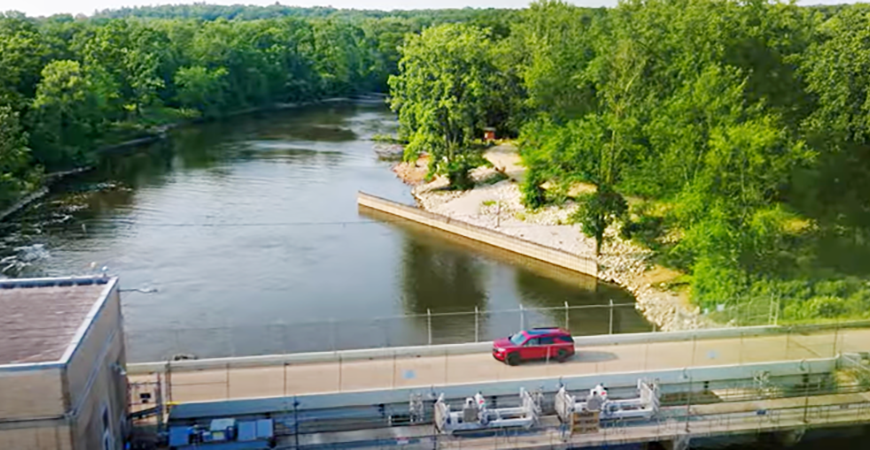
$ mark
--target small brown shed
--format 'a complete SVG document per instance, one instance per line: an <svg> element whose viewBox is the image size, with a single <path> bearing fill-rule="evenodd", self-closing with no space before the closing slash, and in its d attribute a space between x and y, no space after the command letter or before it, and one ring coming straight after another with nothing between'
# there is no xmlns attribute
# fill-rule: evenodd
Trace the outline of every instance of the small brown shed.
<svg viewBox="0 0 870 450"><path fill-rule="evenodd" d="M494 141L496 138L496 129L492 127L488 127L484 128L484 140L487 141Z"/></svg>

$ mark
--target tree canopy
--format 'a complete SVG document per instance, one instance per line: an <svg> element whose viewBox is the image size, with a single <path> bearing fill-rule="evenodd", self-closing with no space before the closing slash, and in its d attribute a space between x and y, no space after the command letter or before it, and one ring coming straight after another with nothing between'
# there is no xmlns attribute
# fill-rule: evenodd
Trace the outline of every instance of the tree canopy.
<svg viewBox="0 0 870 450"><path fill-rule="evenodd" d="M468 171L481 162L475 149L484 127L495 127L502 136L516 137L527 171L521 191L531 208L564 199L573 186L586 183L575 218L601 248L608 226L656 250L658 262L684 271L694 302L711 309L777 298L786 318L865 316L870 313L870 290L867 286L870 247L870 7L861 4L815 7L759 0L625 0L613 9L582 9L557 0L539 0L522 10L355 11L317 8L192 5L145 7L101 12L91 18L64 15L35 19L11 12L0 17L0 205L8 204L36 182L42 173L87 162L96 147L140 136L157 126L188 118L215 118L268 105L389 90L409 159L428 152L431 172L447 174L454 187L468 187Z"/></svg>
<svg viewBox="0 0 870 450"><path fill-rule="evenodd" d="M0 14L0 106L2 110L4 145L0 165L16 168L4 172L0 208L15 200L43 170L50 172L86 163L96 148L143 136L158 126L190 118L217 119L231 113L282 103L306 101L387 90L387 79L398 71L399 49L408 33L416 33L436 23L472 22L507 31L505 13L495 10L403 11L393 13L318 8L222 6L198 4L125 9L101 12L91 18L62 15L36 19L16 13Z"/></svg>
<svg viewBox="0 0 870 450"><path fill-rule="evenodd" d="M527 205L534 207L562 199L575 184L586 183L594 188L575 199L580 205L574 217L601 248L607 226L616 225L623 233L656 250L658 262L685 271L693 299L705 308L730 308L763 300L782 299L782 312L792 319L865 315L870 311L870 290L859 281L868 277L870 214L870 102L870 9L866 4L806 8L791 3L725 0L626 0L609 10L582 9L559 1L541 0L520 12L505 34L474 30L476 42L456 55L457 36L425 32L403 51L403 58L416 58L420 67L400 64L397 80L416 80L414 85L391 84L394 101L411 152L435 152L447 136L448 117L467 117L454 99L441 94L442 75L471 75L466 64L489 47L491 58L474 65L501 92L496 101L463 104L461 108L485 108L461 121L467 129L478 133L482 118L517 138L527 172L522 188ZM471 89L476 81L464 80L461 85Z"/></svg>

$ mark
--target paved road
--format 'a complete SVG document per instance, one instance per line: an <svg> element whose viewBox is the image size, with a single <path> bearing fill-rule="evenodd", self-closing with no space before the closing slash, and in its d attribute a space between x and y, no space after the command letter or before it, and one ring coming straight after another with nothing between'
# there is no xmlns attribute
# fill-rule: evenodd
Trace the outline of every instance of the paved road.
<svg viewBox="0 0 870 450"><path fill-rule="evenodd" d="M181 402L270 397L286 395L339 392L541 378L590 374L672 369L686 367L709 366L796 360L837 356L838 352L870 351L870 330L856 329L804 334L779 335L755 337L588 347L578 347L576 357L564 363L533 363L512 367L496 361L488 353L444 356L303 364L249 368L238 368L171 373L171 401ZM153 375L130 376L133 382L154 380Z"/></svg>

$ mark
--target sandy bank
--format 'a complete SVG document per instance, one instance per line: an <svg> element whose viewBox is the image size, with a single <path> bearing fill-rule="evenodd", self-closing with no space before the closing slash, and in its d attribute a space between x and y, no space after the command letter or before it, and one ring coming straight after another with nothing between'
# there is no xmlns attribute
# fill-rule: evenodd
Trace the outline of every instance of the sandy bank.
<svg viewBox="0 0 870 450"><path fill-rule="evenodd" d="M477 168L471 174L479 186L466 192L447 190L447 179L440 177L428 183L424 182L427 161L421 160L416 163L398 163L393 170L399 177L412 186L412 192L421 208L548 246L580 255L594 256L594 240L585 236L577 225L569 224L569 217L577 207L571 201L560 207L551 206L532 212L522 205L518 183L522 178L524 170L515 149L506 144L488 150L485 155L495 168ZM599 259L599 279L615 283L630 291L636 297L639 309L648 320L656 324L659 329L667 331L713 326L700 315L698 309L676 294L656 287L672 275L668 270L648 263L652 252L618 236L617 230L611 228ZM507 175L507 179L493 181L502 178L497 172Z"/></svg>

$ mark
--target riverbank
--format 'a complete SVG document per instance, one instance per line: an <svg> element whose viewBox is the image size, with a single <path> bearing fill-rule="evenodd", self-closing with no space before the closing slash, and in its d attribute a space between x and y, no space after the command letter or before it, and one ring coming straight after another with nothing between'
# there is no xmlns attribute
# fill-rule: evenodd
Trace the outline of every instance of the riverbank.
<svg viewBox="0 0 870 450"><path fill-rule="evenodd" d="M488 150L484 155L494 167L480 167L471 172L477 187L467 191L447 190L447 180L441 176L428 183L424 180L428 162L424 157L416 162L395 164L393 170L403 181L412 186L412 193L422 209L578 255L594 257L595 245L594 240L584 235L577 225L571 224L569 219L577 206L570 201L560 206L549 206L532 212L523 206L519 187L524 171L515 148L509 145L499 145ZM677 273L650 263L652 252L620 237L617 229L607 229L608 238L604 243L599 260L599 279L619 285L633 294L643 315L659 329L670 331L711 327L715 325L700 314L699 308L691 305L685 295L663 289L663 283L677 277Z"/></svg>
<svg viewBox="0 0 870 450"><path fill-rule="evenodd" d="M371 101L375 102L384 101L386 95L378 93L368 93L350 97L335 97L301 102L283 103L276 103L264 106L228 112L219 118L212 119L200 118L179 120L157 126L137 134L135 138L111 143L105 143L91 152L95 154L124 151L166 139L172 129L189 125L194 125L213 120L218 121L251 114L269 111L278 111L321 104L351 101ZM50 185L64 178L92 170L94 166L82 166L63 171L46 174L39 186L28 192L23 192L18 200L6 208L0 211L0 222L4 221L34 202L48 194Z"/></svg>

